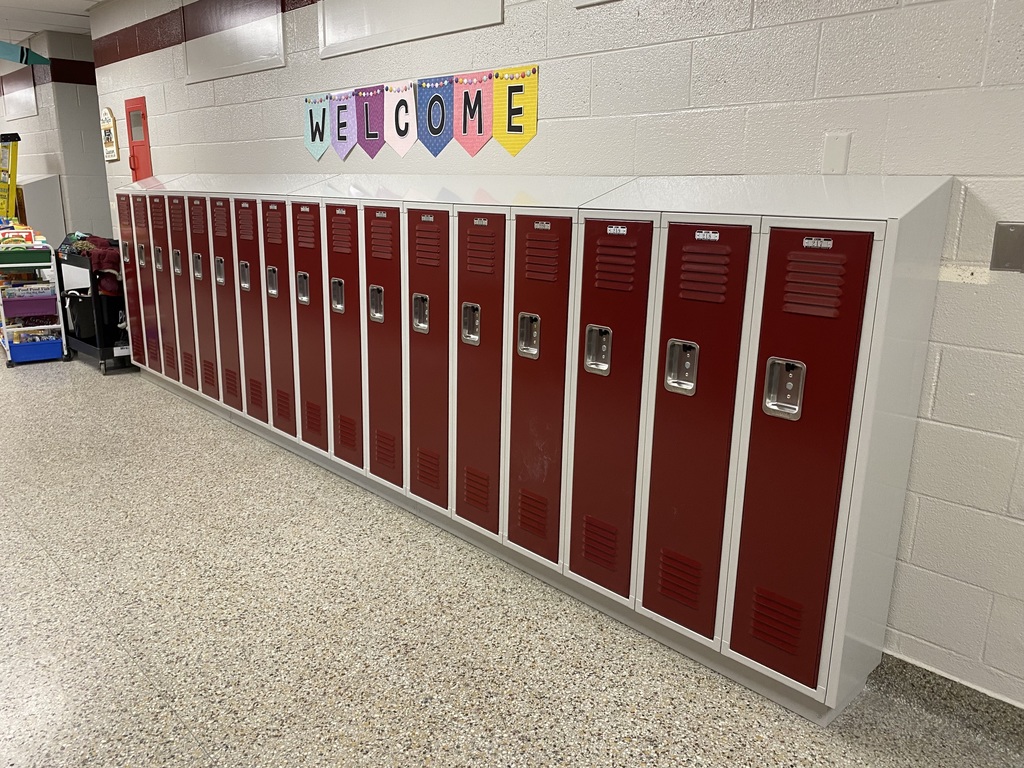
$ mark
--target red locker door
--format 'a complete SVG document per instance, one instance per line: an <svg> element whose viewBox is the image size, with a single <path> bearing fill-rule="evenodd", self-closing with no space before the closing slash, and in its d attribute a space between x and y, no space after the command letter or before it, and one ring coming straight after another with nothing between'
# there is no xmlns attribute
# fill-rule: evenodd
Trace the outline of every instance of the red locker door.
<svg viewBox="0 0 1024 768"><path fill-rule="evenodd" d="M410 490L417 496L444 508L448 508L449 352L449 305L450 215L447 211L410 209L407 213L409 232L409 270L408 305L410 312L409 344L410 412L410 456L412 460Z"/></svg>
<svg viewBox="0 0 1024 768"><path fill-rule="evenodd" d="M328 257L331 311L330 315L334 428L334 452L337 457L357 467L363 467L362 377L361 319L362 305L359 277L359 244L357 210L355 206L330 205L326 208L328 232Z"/></svg>
<svg viewBox="0 0 1024 768"><path fill-rule="evenodd" d="M287 236L285 214L285 203L281 201L263 201L261 210L263 227L265 270L264 280L267 299L267 330L270 360L270 385L273 393L272 400L273 426L291 435L296 436L294 373L290 289Z"/></svg>
<svg viewBox="0 0 1024 768"><path fill-rule="evenodd" d="M458 283L457 321L460 325L457 357L456 458L458 493L455 506L455 514L493 533L498 533L501 424L505 248L506 216L498 213L473 213L464 211L457 214Z"/></svg>
<svg viewBox="0 0 1024 768"><path fill-rule="evenodd" d="M153 195L149 199L151 230L153 249L152 258L156 281L156 289L158 300L160 337L162 341L163 365L165 375L176 381L179 379L178 358L175 334L175 313L172 290L171 261L167 216L166 199L162 196Z"/></svg>
<svg viewBox="0 0 1024 768"><path fill-rule="evenodd" d="M654 419L643 594L643 606L708 638L714 637L730 463L730 456L751 233L750 226L671 223L668 228L663 299L654 403Z"/></svg>
<svg viewBox="0 0 1024 768"><path fill-rule="evenodd" d="M170 227L170 243L171 249L170 268L175 294L176 321L181 357L181 382L195 390L199 389L198 371L196 362L195 329L193 316L192 285L189 255L185 197L173 196L167 198Z"/></svg>
<svg viewBox="0 0 1024 768"><path fill-rule="evenodd" d="M216 344L216 321L214 309L211 267L207 199L203 197L188 197L188 204L192 251L190 261L194 284L195 315L198 339L201 385L202 392L213 399L219 399L219 383Z"/></svg>
<svg viewBox="0 0 1024 768"><path fill-rule="evenodd" d="M813 689L817 684L826 606L873 237L869 232L772 229L770 236L746 474L730 648Z"/></svg>
<svg viewBox="0 0 1024 768"><path fill-rule="evenodd" d="M515 288L512 314L514 329L509 343L513 345L510 437L508 539L555 563L559 558L560 506L566 362L573 219L520 215L515 220Z"/></svg>
<svg viewBox="0 0 1024 768"><path fill-rule="evenodd" d="M365 266L368 289L367 356L368 375L369 421L371 444L369 471L399 487L403 484L403 415L402 370L400 228L400 209L391 207L368 207L364 207L365 248Z"/></svg>
<svg viewBox="0 0 1024 768"><path fill-rule="evenodd" d="M238 410L242 410L242 381L241 377L238 320L236 305L236 261L232 239L230 203L227 198L210 198L213 252L213 282L217 300L216 304L220 345L220 359L223 388L223 403Z"/></svg>
<svg viewBox="0 0 1024 768"><path fill-rule="evenodd" d="M649 278L653 237L653 221L587 220L584 227L583 258L577 375L570 542L570 570L622 596L629 596L636 479Z"/></svg>
<svg viewBox="0 0 1024 768"><path fill-rule="evenodd" d="M325 294L323 279L320 208L318 203L293 202L291 206L294 239L295 289L299 376L302 419L302 440L324 451L328 450L326 359L326 339L324 321Z"/></svg>
<svg viewBox="0 0 1024 768"><path fill-rule="evenodd" d="M263 287L256 218L257 204L255 200L234 200L239 283L240 325L242 336L242 354L245 370L245 401L246 413L266 424L269 418L266 390L265 326L263 316Z"/></svg>
<svg viewBox="0 0 1024 768"><path fill-rule="evenodd" d="M142 323L142 315L135 256L135 240L133 232L131 198L127 195L119 193L116 197L117 203L121 246L123 281L128 313L132 360L138 365L146 365L146 347Z"/></svg>
<svg viewBox="0 0 1024 768"><path fill-rule="evenodd" d="M156 372L162 372L160 340L157 315L155 281L153 272L152 255L147 197L140 195L133 195L132 202L134 215L136 252L137 256L136 265L141 297L142 322L146 348L146 365Z"/></svg>

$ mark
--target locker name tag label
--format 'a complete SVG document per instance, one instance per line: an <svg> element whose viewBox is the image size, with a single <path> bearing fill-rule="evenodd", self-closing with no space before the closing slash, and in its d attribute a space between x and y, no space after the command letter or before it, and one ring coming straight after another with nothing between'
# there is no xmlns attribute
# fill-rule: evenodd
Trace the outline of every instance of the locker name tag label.
<svg viewBox="0 0 1024 768"><path fill-rule="evenodd" d="M278 210L278 205L276 204L269 204L268 207L269 210Z"/></svg>
<svg viewBox="0 0 1024 768"><path fill-rule="evenodd" d="M347 215L347 210L344 208L336 208L335 211L335 215L338 215L343 216Z"/></svg>
<svg viewBox="0 0 1024 768"><path fill-rule="evenodd" d="M434 222L434 216L431 214L424 214L422 215L421 216L421 221L424 222Z"/></svg>
<svg viewBox="0 0 1024 768"><path fill-rule="evenodd" d="M479 226L488 226L488 218L474 218L474 225Z"/></svg>
<svg viewBox="0 0 1024 768"><path fill-rule="evenodd" d="M698 230L695 234L695 239L699 241L719 241L720 237L720 233L718 231L702 230Z"/></svg>
<svg viewBox="0 0 1024 768"><path fill-rule="evenodd" d="M616 235L627 235L627 227L622 225L609 225L607 228L607 234Z"/></svg>
<svg viewBox="0 0 1024 768"><path fill-rule="evenodd" d="M310 210L310 206L300 206L300 212L309 212Z"/></svg>
<svg viewBox="0 0 1024 768"><path fill-rule="evenodd" d="M833 246L833 240L829 238L807 237L803 239L803 247L817 249L831 249Z"/></svg>
<svg viewBox="0 0 1024 768"><path fill-rule="evenodd" d="M551 223L547 221L535 221L534 224L534 230L541 230L550 231L551 227Z"/></svg>
<svg viewBox="0 0 1024 768"><path fill-rule="evenodd" d="M240 205L241 208L246 209L250 207L250 204L246 202L241 202Z"/></svg>
<svg viewBox="0 0 1024 768"><path fill-rule="evenodd" d="M376 211L375 214L376 218L387 218L387 211Z"/></svg>

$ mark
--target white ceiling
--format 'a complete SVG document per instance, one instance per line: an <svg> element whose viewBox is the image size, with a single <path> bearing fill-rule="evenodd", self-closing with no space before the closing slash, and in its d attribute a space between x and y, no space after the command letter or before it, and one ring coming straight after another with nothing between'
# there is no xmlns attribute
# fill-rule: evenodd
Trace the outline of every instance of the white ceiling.
<svg viewBox="0 0 1024 768"><path fill-rule="evenodd" d="M46 30L79 34L88 34L90 29L88 9L97 4L97 0L0 0L0 41L19 43L35 33Z"/></svg>

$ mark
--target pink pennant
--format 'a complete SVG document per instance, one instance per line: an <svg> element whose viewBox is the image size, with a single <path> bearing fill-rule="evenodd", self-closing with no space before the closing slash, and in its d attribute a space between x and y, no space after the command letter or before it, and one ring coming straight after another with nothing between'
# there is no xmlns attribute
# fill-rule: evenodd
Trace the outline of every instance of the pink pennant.
<svg viewBox="0 0 1024 768"><path fill-rule="evenodd" d="M470 156L475 156L492 137L493 103L493 71L455 75L454 107L454 138L467 152Z"/></svg>

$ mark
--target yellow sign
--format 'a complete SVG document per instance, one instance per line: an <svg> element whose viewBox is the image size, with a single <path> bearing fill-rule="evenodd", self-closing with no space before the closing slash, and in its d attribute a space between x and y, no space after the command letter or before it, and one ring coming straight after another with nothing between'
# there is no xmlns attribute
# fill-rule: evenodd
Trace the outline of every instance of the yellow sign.
<svg viewBox="0 0 1024 768"><path fill-rule="evenodd" d="M0 217L11 218L15 216L16 208L16 190L18 145L21 137L16 133L0 135Z"/></svg>
<svg viewBox="0 0 1024 768"><path fill-rule="evenodd" d="M110 162L119 160L119 149L117 135L116 122L114 116L109 108L103 108L101 112L100 125L105 161Z"/></svg>
<svg viewBox="0 0 1024 768"><path fill-rule="evenodd" d="M536 136L537 130L539 72L536 64L497 70L494 72L493 115L493 137L514 157Z"/></svg>

